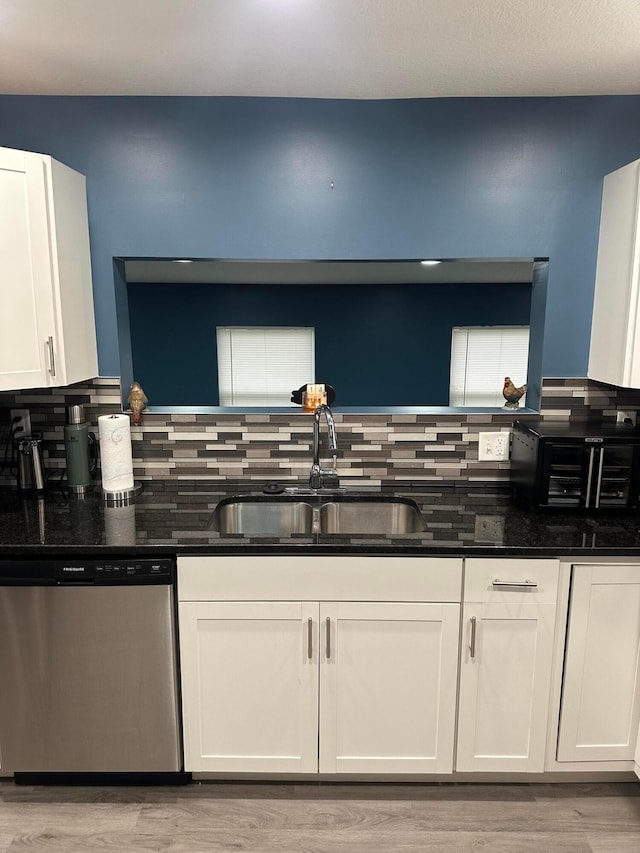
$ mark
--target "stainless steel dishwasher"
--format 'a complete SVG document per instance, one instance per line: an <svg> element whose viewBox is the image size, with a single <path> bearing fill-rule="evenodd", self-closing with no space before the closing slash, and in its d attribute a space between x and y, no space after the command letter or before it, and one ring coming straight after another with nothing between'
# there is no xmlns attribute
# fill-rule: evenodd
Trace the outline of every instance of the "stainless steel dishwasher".
<svg viewBox="0 0 640 853"><path fill-rule="evenodd" d="M170 773L182 770L178 690L175 605L175 562L171 559L0 560L0 774L19 773Z"/></svg>

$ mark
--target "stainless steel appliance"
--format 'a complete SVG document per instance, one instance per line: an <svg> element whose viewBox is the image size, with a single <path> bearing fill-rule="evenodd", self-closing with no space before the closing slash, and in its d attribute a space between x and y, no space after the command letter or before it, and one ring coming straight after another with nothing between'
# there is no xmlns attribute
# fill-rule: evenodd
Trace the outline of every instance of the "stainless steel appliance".
<svg viewBox="0 0 640 853"><path fill-rule="evenodd" d="M41 439L31 437L24 437L17 440L17 471L18 489L22 491L44 491L46 483L43 461Z"/></svg>
<svg viewBox="0 0 640 853"><path fill-rule="evenodd" d="M516 421L513 428L511 448L511 481L516 498L527 503L529 507L543 509L573 509L597 511L610 510L635 510L640 508L640 432L630 425L595 426L591 424L556 423L537 420L529 422Z"/></svg>
<svg viewBox="0 0 640 853"><path fill-rule="evenodd" d="M0 766L3 772L30 773L170 773L182 770L178 693L175 604L175 565L172 559L106 558L84 560L0 560Z"/></svg>

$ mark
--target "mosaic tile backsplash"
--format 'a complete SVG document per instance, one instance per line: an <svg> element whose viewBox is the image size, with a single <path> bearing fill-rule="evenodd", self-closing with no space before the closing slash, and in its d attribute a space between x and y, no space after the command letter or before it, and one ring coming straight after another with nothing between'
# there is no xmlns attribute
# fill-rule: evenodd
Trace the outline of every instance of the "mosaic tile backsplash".
<svg viewBox="0 0 640 853"><path fill-rule="evenodd" d="M141 427L131 426L135 479L142 481L153 478L306 482L311 464L312 416L301 411L283 414L144 414ZM338 469L342 484L441 481L450 480L508 482L510 463L478 463L478 432L508 430L515 417L528 418L523 413L502 412L494 414L335 414L339 448ZM100 378L64 388L0 393L0 468L6 451L10 408L27 408L30 412L33 432L42 436L47 471L63 475L65 467L63 436L66 406L81 402L97 435L97 416L121 411L119 378ZM640 410L640 390L621 389L586 379L544 379L540 413L545 419L577 421L615 421L617 410ZM14 484L15 480L6 469L0 474L0 484Z"/></svg>

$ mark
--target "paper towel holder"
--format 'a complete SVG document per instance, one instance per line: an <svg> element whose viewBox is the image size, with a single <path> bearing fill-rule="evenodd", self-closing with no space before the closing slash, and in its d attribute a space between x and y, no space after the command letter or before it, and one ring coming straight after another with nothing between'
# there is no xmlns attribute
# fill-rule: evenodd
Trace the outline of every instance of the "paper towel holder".
<svg viewBox="0 0 640 853"><path fill-rule="evenodd" d="M134 486L130 489L116 490L108 490L102 489L103 498L106 504L110 506L123 506L131 504L135 502L135 497L142 492L142 484L139 482L134 482Z"/></svg>

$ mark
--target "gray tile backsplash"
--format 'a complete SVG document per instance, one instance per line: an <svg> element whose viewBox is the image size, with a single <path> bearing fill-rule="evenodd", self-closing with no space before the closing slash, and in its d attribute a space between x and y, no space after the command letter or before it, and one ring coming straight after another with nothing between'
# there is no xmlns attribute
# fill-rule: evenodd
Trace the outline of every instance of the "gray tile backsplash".
<svg viewBox="0 0 640 853"><path fill-rule="evenodd" d="M141 427L132 426L134 473L136 480L156 478L187 479L304 481L308 477L311 457L312 416L301 411L284 414L144 414ZM489 415L433 414L336 414L339 449L338 465L341 481L384 483L394 480L411 481L509 481L509 463L478 463L478 432L508 429L515 417L528 417L515 411ZM11 408L29 408L34 432L42 435L48 471L65 469L63 434L66 406L81 402L97 435L97 416L120 411L120 379L102 377L89 382L63 388L0 393L0 466L4 453ZM621 389L584 379L544 379L540 413L546 420L616 420L616 410L640 410L640 390ZM6 471L0 475L0 483L16 482Z"/></svg>

